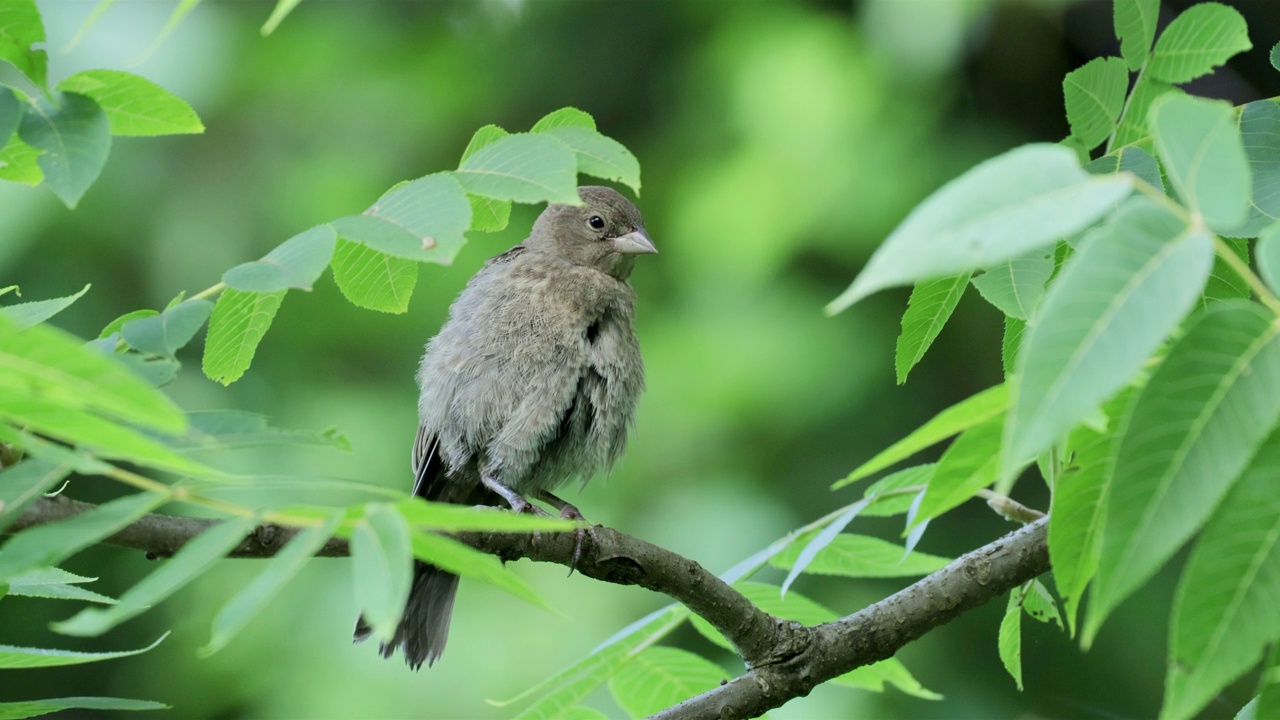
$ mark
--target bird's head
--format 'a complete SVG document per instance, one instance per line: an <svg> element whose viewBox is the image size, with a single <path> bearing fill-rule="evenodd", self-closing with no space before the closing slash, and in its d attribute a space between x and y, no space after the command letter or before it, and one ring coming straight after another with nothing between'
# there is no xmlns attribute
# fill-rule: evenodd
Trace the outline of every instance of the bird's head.
<svg viewBox="0 0 1280 720"><path fill-rule="evenodd" d="M576 264L594 267L622 280L629 275L637 255L656 253L656 248L646 232L640 212L629 200L610 188L598 186L584 186L577 189L584 205L551 204L536 220L527 246L552 252Z"/></svg>

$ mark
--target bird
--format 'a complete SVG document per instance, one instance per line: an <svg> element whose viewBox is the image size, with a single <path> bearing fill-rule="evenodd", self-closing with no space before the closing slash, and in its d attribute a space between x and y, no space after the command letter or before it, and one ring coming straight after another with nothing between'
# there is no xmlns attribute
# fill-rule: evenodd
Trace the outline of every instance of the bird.
<svg viewBox="0 0 1280 720"><path fill-rule="evenodd" d="M552 492L575 477L583 482L611 467L621 456L644 384L644 368L634 324L635 293L628 281L637 257L658 252L635 205L615 190L600 185L577 188L582 205L550 203L536 220L527 239L489 260L472 278L450 308L446 322L426 346L417 376L419 425L412 451L413 494L429 501L471 505L508 505L514 512L547 514L530 499L552 505L563 519L583 520L578 509ZM405 610L391 640L379 649L386 659L400 649L414 671L439 659L446 643L459 577L430 564L415 560L414 577ZM367 639L372 630L362 619L357 622L355 642Z"/></svg>

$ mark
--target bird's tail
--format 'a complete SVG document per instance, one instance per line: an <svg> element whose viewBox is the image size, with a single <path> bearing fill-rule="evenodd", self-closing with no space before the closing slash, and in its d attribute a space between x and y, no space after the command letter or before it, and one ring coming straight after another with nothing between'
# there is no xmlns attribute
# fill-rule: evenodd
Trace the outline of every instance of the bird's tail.
<svg viewBox="0 0 1280 720"><path fill-rule="evenodd" d="M380 646L383 657L388 658L400 647L408 665L416 671L425 661L429 666L440 657L446 644L459 576L418 560L415 564L415 575L404 613L391 641ZM357 622L354 637L355 643L367 639L372 631L361 617Z"/></svg>

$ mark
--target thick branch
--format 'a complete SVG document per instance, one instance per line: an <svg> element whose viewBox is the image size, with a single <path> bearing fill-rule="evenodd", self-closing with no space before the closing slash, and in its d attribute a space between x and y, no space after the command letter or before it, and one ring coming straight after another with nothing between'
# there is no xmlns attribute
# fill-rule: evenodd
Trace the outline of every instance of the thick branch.
<svg viewBox="0 0 1280 720"><path fill-rule="evenodd" d="M1049 570L1047 542L1047 518L1043 518L959 558L942 569L890 597L849 616L810 629L807 646L798 655L777 663L758 667L717 688L683 702L652 717L667 720L698 718L748 718L757 716L796 697L807 695L815 686L854 669L892 656L897 650L931 630Z"/></svg>
<svg viewBox="0 0 1280 720"><path fill-rule="evenodd" d="M770 616L696 562L609 528L595 527L584 539L583 556L575 567L581 574L610 583L636 585L667 594L709 621L738 647L750 670L745 674L713 690L679 704L654 716L665 719L754 717L808 693L819 684L861 666L891 657L902 647L927 632L1049 570L1046 534L1047 518L1043 518L957 559L942 569L886 599L836 621L810 628ZM148 514L103 542L143 550L153 557L168 556L218 520ZM531 535L492 533L460 533L454 537L476 549L510 560L522 558L571 566L577 540L572 532L541 535L536 541ZM7 532L50 523L93 509L92 505L62 497L41 499L25 510ZM296 530L263 524L230 554L234 557L268 557L276 554ZM344 556L349 552L345 540L333 539L317 555Z"/></svg>
<svg viewBox="0 0 1280 720"><path fill-rule="evenodd" d="M799 624L777 618L759 609L732 587L691 560L644 541L604 527L595 527L583 537L582 556L574 568L583 575L614 584L636 585L665 594L681 602L708 621L733 642L750 666L776 660L778 650L790 647L789 640L803 630ZM219 520L150 513L102 541L106 543L145 551L149 557L167 557ZM536 541L528 534L470 532L456 534L455 538L479 550L509 560L522 558L572 567L576 544L575 533L542 533ZM97 506L61 496L40 499L25 510L7 531L55 522L91 510ZM229 556L241 558L261 558L275 555L298 530L265 523L254 530ZM333 537L317 555L322 556L344 556L349 553L346 540Z"/></svg>

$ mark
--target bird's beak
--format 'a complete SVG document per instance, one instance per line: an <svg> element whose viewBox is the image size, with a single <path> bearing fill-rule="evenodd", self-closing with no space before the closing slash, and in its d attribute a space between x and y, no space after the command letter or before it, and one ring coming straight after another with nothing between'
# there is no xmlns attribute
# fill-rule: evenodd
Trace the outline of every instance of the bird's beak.
<svg viewBox="0 0 1280 720"><path fill-rule="evenodd" d="M659 252L643 228L637 228L631 232L612 239L613 250L621 254L635 255L646 254L655 254Z"/></svg>

